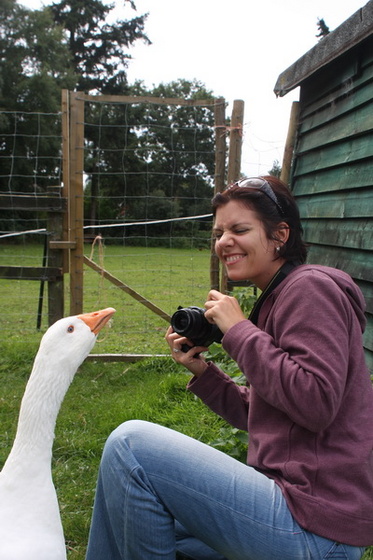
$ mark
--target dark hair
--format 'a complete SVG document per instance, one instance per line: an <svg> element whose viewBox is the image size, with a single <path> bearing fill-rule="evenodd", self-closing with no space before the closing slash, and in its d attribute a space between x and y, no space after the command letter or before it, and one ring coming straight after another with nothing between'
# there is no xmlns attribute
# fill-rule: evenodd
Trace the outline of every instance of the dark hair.
<svg viewBox="0 0 373 560"><path fill-rule="evenodd" d="M298 207L294 198L291 192L285 184L279 179L273 176L261 176L260 178L267 181L275 194L282 210L281 214L275 203L259 189L248 186L241 187L233 184L224 191L215 195L212 201L212 209L214 217L218 208L233 200L237 201L248 208L256 212L264 227L268 239L277 240L276 232L280 223L284 222L288 225L289 231L289 236L287 242L281 246L278 256L283 258L287 261L297 261L301 263L305 263L307 256L307 244L302 240L303 229L301 225L300 217Z"/></svg>

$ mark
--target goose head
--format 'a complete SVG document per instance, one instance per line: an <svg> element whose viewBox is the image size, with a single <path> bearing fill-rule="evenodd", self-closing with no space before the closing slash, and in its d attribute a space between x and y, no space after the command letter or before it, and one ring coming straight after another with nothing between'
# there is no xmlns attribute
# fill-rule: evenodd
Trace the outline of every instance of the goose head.
<svg viewBox="0 0 373 560"><path fill-rule="evenodd" d="M102 310L63 318L51 325L42 338L26 388L22 401L15 444L16 448L30 448L34 454L35 447L42 448L49 455L51 451L50 446L54 436L54 425L62 401L68 388L72 381L77 370L94 346L99 331L105 326L116 310L110 307Z"/></svg>
<svg viewBox="0 0 373 560"><path fill-rule="evenodd" d="M80 314L75 316L66 317L59 320L48 329L42 338L37 355L35 359L35 366L41 360L46 364L55 368L61 365L65 371L69 370L74 374L77 369L91 351L96 341L97 335L102 328L106 325L115 312L114 308L110 307L105 309L89 313ZM52 368L48 368L50 372Z"/></svg>

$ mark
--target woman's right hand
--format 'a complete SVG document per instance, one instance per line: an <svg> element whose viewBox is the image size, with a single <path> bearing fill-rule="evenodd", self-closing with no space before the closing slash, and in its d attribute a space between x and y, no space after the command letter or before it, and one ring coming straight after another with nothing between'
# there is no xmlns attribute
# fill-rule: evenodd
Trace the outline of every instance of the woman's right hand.
<svg viewBox="0 0 373 560"><path fill-rule="evenodd" d="M170 325L166 333L165 338L170 348L172 357L175 362L179 363L188 369L194 376L198 377L202 375L208 366L208 365L201 353L207 351L208 347L203 347L191 346L191 341L185 337L180 336L178 333L174 332ZM191 347L189 351L185 352L181 349L186 345Z"/></svg>

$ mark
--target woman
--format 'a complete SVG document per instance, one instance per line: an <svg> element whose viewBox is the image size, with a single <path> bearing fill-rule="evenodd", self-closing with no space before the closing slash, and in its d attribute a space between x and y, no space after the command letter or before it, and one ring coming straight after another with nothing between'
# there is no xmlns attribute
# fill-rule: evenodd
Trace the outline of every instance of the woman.
<svg viewBox="0 0 373 560"><path fill-rule="evenodd" d="M240 180L213 199L215 250L233 281L250 280L263 292L248 320L234 298L211 289L205 304L207 321L217 325L224 334L222 345L247 377L248 386L238 386L213 363L206 362L202 354L204 347L193 347L185 352L185 344L192 346L191 341L168 329L166 337L174 359L194 375L187 386L214 411L238 428L249 431L247 465L175 431L142 421L127 421L109 436L103 455L97 489L87 560L130 560L175 559L175 549L183 558L221 560L360 559L366 546L373 544L373 409L372 388L363 354L362 335L365 326L364 303L361 293L349 276L339 270L318 266L305 265L306 253L297 206L290 192L277 178L265 177Z"/></svg>

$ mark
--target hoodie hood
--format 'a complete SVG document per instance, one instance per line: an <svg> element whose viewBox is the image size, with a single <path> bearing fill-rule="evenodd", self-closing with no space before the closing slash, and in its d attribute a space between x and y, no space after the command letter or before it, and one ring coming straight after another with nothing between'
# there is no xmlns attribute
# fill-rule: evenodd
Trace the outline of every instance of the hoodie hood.
<svg viewBox="0 0 373 560"><path fill-rule="evenodd" d="M364 332L367 320L365 315L366 305L363 294L360 289L349 275L343 271L335 268L319 265L301 265L294 270L288 277L292 276L298 272L306 272L309 270L318 271L324 274L333 280L337 285L341 289L348 299L357 317L361 327L361 331Z"/></svg>

